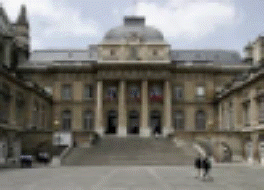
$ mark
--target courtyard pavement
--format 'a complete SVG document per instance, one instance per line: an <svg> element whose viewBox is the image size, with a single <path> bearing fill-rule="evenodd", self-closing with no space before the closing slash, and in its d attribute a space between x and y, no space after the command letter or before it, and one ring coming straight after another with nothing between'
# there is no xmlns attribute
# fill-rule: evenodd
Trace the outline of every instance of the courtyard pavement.
<svg viewBox="0 0 264 190"><path fill-rule="evenodd" d="M92 166L76 167L78 166L70 167L50 168L40 167L42 168L20 169L4 169L0 170L0 189L3 190L85 190L89 189L100 190L109 190L113 189L117 190L121 190L125 189L130 190L170 190L174 189L189 190L228 190L264 190L264 168L257 166L249 166L238 164L236 165L232 164L228 165L218 165L213 168L211 175L215 180L203 181L195 178L196 172L192 166L175 166L171 167L167 166L125 166L121 167L105 166L100 167Z"/></svg>

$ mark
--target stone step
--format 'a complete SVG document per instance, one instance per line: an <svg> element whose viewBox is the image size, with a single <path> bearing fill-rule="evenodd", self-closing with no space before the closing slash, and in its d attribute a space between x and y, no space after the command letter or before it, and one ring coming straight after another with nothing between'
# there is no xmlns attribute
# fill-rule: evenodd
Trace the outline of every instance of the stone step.
<svg viewBox="0 0 264 190"><path fill-rule="evenodd" d="M187 142L182 141L180 146L169 140L164 138L154 139L156 138L146 138L134 137L120 138L109 136L105 136L107 137L102 138L99 143L95 146L88 148L74 148L70 155L62 161L62 165L187 165L192 164L195 156L195 152L192 148L192 144Z"/></svg>

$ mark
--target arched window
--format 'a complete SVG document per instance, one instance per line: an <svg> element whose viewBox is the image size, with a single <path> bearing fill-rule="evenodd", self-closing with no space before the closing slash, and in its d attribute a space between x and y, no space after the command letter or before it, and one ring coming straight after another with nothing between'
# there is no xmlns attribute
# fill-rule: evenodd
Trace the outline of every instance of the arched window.
<svg viewBox="0 0 264 190"><path fill-rule="evenodd" d="M93 130L93 115L91 111L85 111L83 116L84 122L84 130Z"/></svg>
<svg viewBox="0 0 264 190"><path fill-rule="evenodd" d="M68 131L70 131L71 127L71 111L70 111L66 110L68 111L63 111L62 116L62 126L63 130Z"/></svg>
<svg viewBox="0 0 264 190"><path fill-rule="evenodd" d="M175 130L183 130L184 128L184 116L183 111L176 111L176 113L175 111L173 115L174 119L173 117L174 121L174 124Z"/></svg>
<svg viewBox="0 0 264 190"><path fill-rule="evenodd" d="M205 130L206 128L206 120L204 111L200 110L198 112L197 110L196 117L196 130Z"/></svg>

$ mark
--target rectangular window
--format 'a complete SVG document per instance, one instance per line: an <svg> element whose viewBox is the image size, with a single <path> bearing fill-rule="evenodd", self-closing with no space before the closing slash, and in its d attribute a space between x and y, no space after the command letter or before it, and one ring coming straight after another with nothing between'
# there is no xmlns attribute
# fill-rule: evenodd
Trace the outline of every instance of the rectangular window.
<svg viewBox="0 0 264 190"><path fill-rule="evenodd" d="M87 99L92 98L92 86L90 85L85 85L84 90L84 99Z"/></svg>
<svg viewBox="0 0 264 190"><path fill-rule="evenodd" d="M72 97L72 90L71 85L63 85L62 90L62 99L65 100L70 100Z"/></svg>
<svg viewBox="0 0 264 190"><path fill-rule="evenodd" d="M204 98L205 96L205 87L203 86L197 86L196 89L196 96L199 98Z"/></svg>
<svg viewBox="0 0 264 190"><path fill-rule="evenodd" d="M175 86L174 89L174 96L176 100L180 100L183 99L183 87L181 86Z"/></svg>
<svg viewBox="0 0 264 190"><path fill-rule="evenodd" d="M260 97L259 102L259 121L260 123L264 123L264 97Z"/></svg>
<svg viewBox="0 0 264 190"><path fill-rule="evenodd" d="M247 104L244 104L244 123L247 127L248 126L250 125L249 114L249 103L245 103Z"/></svg>

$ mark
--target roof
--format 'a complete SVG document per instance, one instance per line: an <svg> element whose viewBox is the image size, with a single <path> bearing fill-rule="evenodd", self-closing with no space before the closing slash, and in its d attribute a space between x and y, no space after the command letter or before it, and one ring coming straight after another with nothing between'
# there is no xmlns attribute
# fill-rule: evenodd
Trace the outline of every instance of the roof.
<svg viewBox="0 0 264 190"><path fill-rule="evenodd" d="M120 26L110 29L106 34L104 38L104 40L113 40L111 39L117 40L122 39L126 39L130 37L139 37L141 40L146 41L163 41L164 39L163 35L159 30L154 27L145 25L145 21L144 17L140 17L132 16L130 17L125 17L124 20L124 24Z"/></svg>
<svg viewBox="0 0 264 190"><path fill-rule="evenodd" d="M181 61L186 62L190 62L194 61L201 62L216 62L226 64L238 64L242 62L240 54L238 52L230 50L222 50L209 49L205 50L172 50L171 53L171 60L181 62Z"/></svg>
<svg viewBox="0 0 264 190"><path fill-rule="evenodd" d="M51 50L41 50L33 51L30 58L30 62L41 61L84 61L91 60L88 50L72 50L68 49L62 50L55 50L49 49Z"/></svg>

